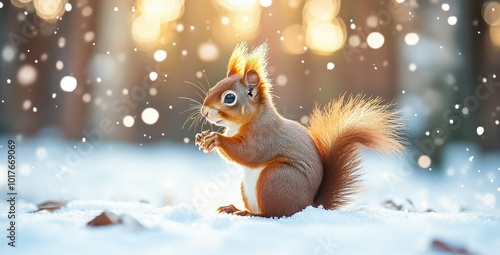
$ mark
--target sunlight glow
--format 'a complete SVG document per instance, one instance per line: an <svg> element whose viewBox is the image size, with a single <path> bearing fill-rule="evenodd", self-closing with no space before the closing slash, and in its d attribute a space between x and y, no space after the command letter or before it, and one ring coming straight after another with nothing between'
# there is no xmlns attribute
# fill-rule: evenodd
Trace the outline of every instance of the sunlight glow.
<svg viewBox="0 0 500 255"><path fill-rule="evenodd" d="M43 0L33 0L33 5L36 11L37 15L41 18L50 22L55 22L58 18L62 17L65 12L65 7L67 3L67 0L53 0L49 1Z"/></svg>
<svg viewBox="0 0 500 255"><path fill-rule="evenodd" d="M339 19L334 19L338 22L324 22L315 20L308 25L306 36L306 40L308 47L310 47L313 52L319 55L328 55L340 49L343 45L346 39L345 34L340 24Z"/></svg>
<svg viewBox="0 0 500 255"><path fill-rule="evenodd" d="M489 35L490 39L492 42L496 47L500 47L500 26L491 26L489 29Z"/></svg>
<svg viewBox="0 0 500 255"><path fill-rule="evenodd" d="M262 8L261 3L265 6L272 4L272 1L244 0L216 0L214 3L221 13L221 21L220 26L212 30L214 37L225 38L224 42L231 43L252 39L258 34L258 30L260 23Z"/></svg>
<svg viewBox="0 0 500 255"><path fill-rule="evenodd" d="M497 1L489 1L483 6L485 6L483 10L483 18L488 25L492 26L499 26L500 24L500 3Z"/></svg>
<svg viewBox="0 0 500 255"><path fill-rule="evenodd" d="M143 14L134 20L132 27L132 35L135 41L140 44L149 44L154 42L159 39L160 35L160 24L159 19L149 18Z"/></svg>
<svg viewBox="0 0 500 255"><path fill-rule="evenodd" d="M340 0L308 0L304 6L303 13L303 17L304 27L306 28L305 37L306 46L311 49L312 52L319 55L328 55L342 48L346 41L347 31L344 23L341 18L336 17L340 9Z"/></svg>
<svg viewBox="0 0 500 255"><path fill-rule="evenodd" d="M132 14L132 35L138 47L144 50L148 50L166 44L168 40L164 39L172 38L174 35L175 22L183 15L184 9L184 0L138 0L135 5L136 9Z"/></svg>
<svg viewBox="0 0 500 255"><path fill-rule="evenodd" d="M484 6L482 14L483 16L484 21L490 26L489 29L489 36L491 41L495 47L500 47L500 3L496 1L488 1Z"/></svg>
<svg viewBox="0 0 500 255"><path fill-rule="evenodd" d="M304 46L305 47L306 46L305 41L305 32L303 26L297 24L287 27L282 33L283 38L282 45L283 49L288 53L293 54L301 54L305 52Z"/></svg>
<svg viewBox="0 0 500 255"><path fill-rule="evenodd" d="M259 1L261 6L266 8L271 6L273 2L272 0L261 0Z"/></svg>
<svg viewBox="0 0 500 255"><path fill-rule="evenodd" d="M178 0L142 0L141 4L138 9L143 13L141 14L150 17L148 18L158 19L162 24L168 22L174 21L180 17L182 13L183 9L184 1Z"/></svg>

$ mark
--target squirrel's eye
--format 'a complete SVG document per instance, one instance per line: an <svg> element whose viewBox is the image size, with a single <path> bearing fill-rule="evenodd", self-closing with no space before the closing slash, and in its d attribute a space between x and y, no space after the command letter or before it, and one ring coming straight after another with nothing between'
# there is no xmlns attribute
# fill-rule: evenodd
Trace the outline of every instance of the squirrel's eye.
<svg viewBox="0 0 500 255"><path fill-rule="evenodd" d="M234 105L236 102L236 96L232 91L228 91L223 95L222 99L223 103L230 106Z"/></svg>
<svg viewBox="0 0 500 255"><path fill-rule="evenodd" d="M224 98L224 103L227 104L232 104L236 99L235 95L231 93L227 94Z"/></svg>

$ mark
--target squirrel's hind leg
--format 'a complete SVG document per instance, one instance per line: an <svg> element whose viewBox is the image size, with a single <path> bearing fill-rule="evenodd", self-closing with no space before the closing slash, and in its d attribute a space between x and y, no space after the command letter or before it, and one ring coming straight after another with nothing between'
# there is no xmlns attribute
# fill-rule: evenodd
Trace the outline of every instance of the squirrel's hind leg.
<svg viewBox="0 0 500 255"><path fill-rule="evenodd" d="M290 216L313 204L315 190L310 187L310 181L306 178L302 172L293 167L277 163L268 166L264 169L259 178L257 185L258 187L257 198L259 202L260 209L264 217L277 217Z"/></svg>
<svg viewBox="0 0 500 255"><path fill-rule="evenodd" d="M257 214L250 212L246 210L240 210L233 205L232 204L227 206L222 206L217 209L218 214L219 213L223 213L236 215L241 216L250 216L265 217L265 216L261 214Z"/></svg>
<svg viewBox="0 0 500 255"><path fill-rule="evenodd" d="M235 212L240 211L242 210L240 210L233 205L231 203L230 205L224 206L219 207L217 210L218 214L219 213L234 214Z"/></svg>

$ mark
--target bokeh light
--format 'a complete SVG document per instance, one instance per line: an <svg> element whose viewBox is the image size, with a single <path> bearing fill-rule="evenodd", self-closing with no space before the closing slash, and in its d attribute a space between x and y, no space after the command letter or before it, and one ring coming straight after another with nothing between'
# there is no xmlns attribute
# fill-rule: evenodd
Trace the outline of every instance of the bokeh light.
<svg viewBox="0 0 500 255"><path fill-rule="evenodd" d="M483 13L483 17L486 23L490 25L491 26L499 26L500 24L500 3L497 1L488 1L484 6Z"/></svg>
<svg viewBox="0 0 500 255"><path fill-rule="evenodd" d="M71 76L66 76L62 78L60 82L60 86L62 90L67 92L71 92L75 90L77 86L77 79Z"/></svg>
<svg viewBox="0 0 500 255"><path fill-rule="evenodd" d="M2 57L5 62L9 62L13 60L15 56L15 52L13 48L9 45L6 45L3 50L2 53Z"/></svg>
<svg viewBox="0 0 500 255"><path fill-rule="evenodd" d="M444 2L441 6L443 11L449 11L450 7L449 4L445 3Z"/></svg>
<svg viewBox="0 0 500 255"><path fill-rule="evenodd" d="M308 0L304 6L303 13L303 22L306 29L305 40L307 47L310 48L313 53L320 55L328 55L342 48L346 41L346 28L344 23L341 18L336 17L340 9L340 0Z"/></svg>
<svg viewBox="0 0 500 255"><path fill-rule="evenodd" d="M346 30L344 25L341 19L336 18L331 22L324 22L319 20L315 20L310 23L307 28L306 37L306 42L308 47L315 53L319 55L328 55L342 48L346 40Z"/></svg>
<svg viewBox="0 0 500 255"><path fill-rule="evenodd" d="M283 49L288 53L293 54L301 54L305 52L304 46L305 47L306 46L305 41L305 37L304 30L303 26L297 24L287 27L282 33L283 38L282 45Z"/></svg>
<svg viewBox="0 0 500 255"><path fill-rule="evenodd" d="M285 75L281 74L276 77L276 84L280 86L285 86L287 84L288 80L288 79Z"/></svg>
<svg viewBox="0 0 500 255"><path fill-rule="evenodd" d="M488 1L484 6L482 13L484 21L490 26L489 29L489 35L490 39L494 46L499 47L500 47L500 3L497 1Z"/></svg>
<svg viewBox="0 0 500 255"><path fill-rule="evenodd" d="M448 24L453 26L456 25L457 21L458 21L456 16L449 16L447 20Z"/></svg>
<svg viewBox="0 0 500 255"><path fill-rule="evenodd" d="M350 46L355 47L356 47L360 46L361 42L361 38L357 35L352 35L350 36L348 41Z"/></svg>
<svg viewBox="0 0 500 255"><path fill-rule="evenodd" d="M31 0L11 0L11 3L15 6L19 8L26 6L27 4L31 2Z"/></svg>
<svg viewBox="0 0 500 255"><path fill-rule="evenodd" d="M198 54L199 58L203 61L209 62L217 60L219 56L219 49L216 44L215 44L212 42L205 42L207 43L202 43L198 48Z"/></svg>
<svg viewBox="0 0 500 255"><path fill-rule="evenodd" d="M160 27L161 25L158 19L151 18L145 15L141 15L134 20L132 27L132 35L137 44L142 45L152 45L159 40L160 34Z"/></svg>
<svg viewBox="0 0 500 255"><path fill-rule="evenodd" d="M216 7L220 12L221 21L218 28L212 30L214 38L219 39L220 43L231 44L245 40L253 39L257 34L261 19L262 7L260 2L256 0L216 0L214 3ZM265 6L270 5L269 1L263 1Z"/></svg>
<svg viewBox="0 0 500 255"><path fill-rule="evenodd" d="M158 74L155 72L150 72L149 75L149 79L152 81L156 81L157 77L158 79Z"/></svg>
<svg viewBox="0 0 500 255"><path fill-rule="evenodd" d="M425 155L421 155L418 159L418 165L422 168L428 168L431 164L431 158L429 156Z"/></svg>
<svg viewBox="0 0 500 255"><path fill-rule="evenodd" d="M156 109L152 108L147 108L142 112L141 117L141 118L145 124L149 125L153 125L154 124L158 121L159 117L159 113Z"/></svg>
<svg viewBox="0 0 500 255"><path fill-rule="evenodd" d="M67 0L49 0L51 1L43 0L33 0L33 5L35 9L38 16L43 19L50 22L53 22L62 17L65 11L65 7L67 3Z"/></svg>
<svg viewBox="0 0 500 255"><path fill-rule="evenodd" d="M92 96L88 93L84 93L86 94L83 94L82 98L83 102L88 103L92 100Z"/></svg>
<svg viewBox="0 0 500 255"><path fill-rule="evenodd" d="M271 0L261 0L259 1L261 6L265 8L270 7L272 5L273 1Z"/></svg>
<svg viewBox="0 0 500 255"><path fill-rule="evenodd" d="M483 135L484 131L484 127L480 126L478 127L477 127L476 131L478 135Z"/></svg>
<svg viewBox="0 0 500 255"><path fill-rule="evenodd" d="M30 85L34 83L37 77L37 70L31 65L27 64L20 67L17 74L17 78L20 85L26 86Z"/></svg>
<svg viewBox="0 0 500 255"><path fill-rule="evenodd" d="M340 0L310 0L306 2L303 11L303 17L304 21L308 24L314 20L318 20L326 22L331 22L337 15L340 10Z"/></svg>
<svg viewBox="0 0 500 255"><path fill-rule="evenodd" d="M164 61L167 57L167 52L163 50L157 50L156 52L155 50L154 57L155 61L160 62Z"/></svg>
<svg viewBox="0 0 500 255"><path fill-rule="evenodd" d="M66 3L65 6L65 10L66 12L70 12L72 9L72 5L70 3Z"/></svg>
<svg viewBox="0 0 500 255"><path fill-rule="evenodd" d="M27 109L31 108L31 100L25 100L22 105L22 108L25 110L29 110Z"/></svg>
<svg viewBox="0 0 500 255"><path fill-rule="evenodd" d="M132 116L128 115L124 117L122 122L125 127L129 127L129 128L133 126L135 122L135 120Z"/></svg>
<svg viewBox="0 0 500 255"><path fill-rule="evenodd" d="M492 42L496 47L500 47L500 26L491 26L489 29L489 35L490 39Z"/></svg>
<svg viewBox="0 0 500 255"><path fill-rule="evenodd" d="M174 21L180 17L182 13L183 9L184 1L178 0L142 0L139 6L138 10L145 16L149 18L158 20L161 24L168 22Z"/></svg>
<svg viewBox="0 0 500 255"><path fill-rule="evenodd" d="M367 43L369 47L373 49L377 49L383 46L385 41L385 39L383 35L381 33L377 32L373 32L369 34L367 38Z"/></svg>
<svg viewBox="0 0 500 255"><path fill-rule="evenodd" d="M58 70L62 70L64 67L64 63L60 60L59 59L56 63L56 69Z"/></svg>
<svg viewBox="0 0 500 255"><path fill-rule="evenodd" d="M417 65L415 63L411 63L411 65L410 63L408 69L412 72L416 71L417 69Z"/></svg>
<svg viewBox="0 0 500 255"><path fill-rule="evenodd" d="M184 9L184 0L140 0L135 3L136 9L132 15L132 35L138 47L146 51L159 46L164 45L174 36L173 32L176 25L175 22L183 15Z"/></svg>
<svg viewBox="0 0 500 255"><path fill-rule="evenodd" d="M406 44L411 46L414 45L418 44L419 40L420 39L418 34L416 33L409 33L407 34L406 34L404 39Z"/></svg>

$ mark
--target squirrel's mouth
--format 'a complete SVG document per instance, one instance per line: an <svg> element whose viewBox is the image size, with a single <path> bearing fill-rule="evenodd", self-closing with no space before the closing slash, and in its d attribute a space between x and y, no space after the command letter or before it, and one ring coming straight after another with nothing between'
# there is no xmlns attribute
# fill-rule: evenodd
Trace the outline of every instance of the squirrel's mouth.
<svg viewBox="0 0 500 255"><path fill-rule="evenodd" d="M223 122L225 121L222 120L218 120L211 123L214 124L218 126L224 126Z"/></svg>
<svg viewBox="0 0 500 255"><path fill-rule="evenodd" d="M222 119L216 120L211 120L211 119L207 117L209 116L205 117L206 119L207 120L212 124L214 124L218 126L223 126L224 119L223 121Z"/></svg>

